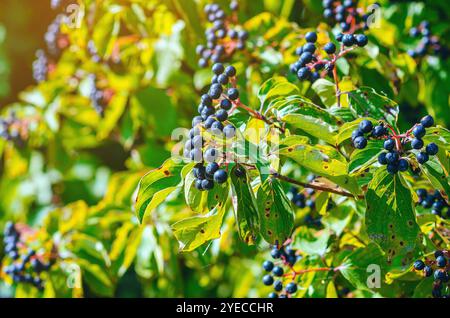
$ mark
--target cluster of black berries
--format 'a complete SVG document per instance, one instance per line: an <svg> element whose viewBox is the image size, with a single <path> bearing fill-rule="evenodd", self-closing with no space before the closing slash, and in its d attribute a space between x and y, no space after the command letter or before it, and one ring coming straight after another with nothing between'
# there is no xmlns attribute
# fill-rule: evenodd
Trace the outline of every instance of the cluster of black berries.
<svg viewBox="0 0 450 318"><path fill-rule="evenodd" d="M28 128L23 125L21 120L16 116L15 112L11 112L8 116L4 118L0 118L0 137L7 141L14 143L17 147L21 147L25 145L25 140L24 136L27 132L23 130Z"/></svg>
<svg viewBox="0 0 450 318"><path fill-rule="evenodd" d="M323 50L326 52L327 56L323 58L320 54L316 53L318 49L315 44L318 38L316 32L308 32L305 36L307 43L302 46L297 48L295 54L300 57L296 62L290 65L290 71L297 76L299 80L308 80L313 83L317 80L326 76L333 77L333 70L337 60L340 56L336 46L332 41L323 46ZM368 39L365 35L361 34L356 35L352 34L339 34L336 39L342 43L344 47L351 47L356 46L363 47L367 45Z"/></svg>
<svg viewBox="0 0 450 318"><path fill-rule="evenodd" d="M199 57L199 66L203 68L208 67L210 62L215 63L224 62L230 59L236 51L240 51L246 49L246 42L249 37L249 33L241 28L233 25L236 19L236 11L238 10L239 6L237 1L231 1L230 8L234 15L232 19L228 18L224 10L222 10L218 4L207 4L204 9L209 22L213 25L207 29L205 33L207 41L207 45L198 45L196 51Z"/></svg>
<svg viewBox="0 0 450 318"><path fill-rule="evenodd" d="M279 248L278 246L274 246L271 252L271 256L274 261L266 260L263 264L264 271L269 272L262 279L263 284L267 286L273 286L274 291L267 296L270 298L287 298L296 293L298 289L297 284L293 281L291 281L284 286L284 278L290 276L295 277L295 275L291 275L292 268L301 257L296 250L288 246Z"/></svg>
<svg viewBox="0 0 450 318"><path fill-rule="evenodd" d="M41 273L48 271L54 263L54 259L49 259L47 263L43 261L44 256L38 254L36 250L28 247L26 243L21 240L21 234L16 225L10 222L6 226L4 232L4 252L11 260L10 265L6 266L4 269L5 274L10 276L15 283L27 283L32 285L42 291L44 288L44 283L41 277Z"/></svg>
<svg viewBox="0 0 450 318"><path fill-rule="evenodd" d="M322 4L324 8L324 16L328 21L330 25L334 25L339 24L339 25L343 32L354 31L360 29L368 30L368 25L367 23L369 15L364 13L362 9L358 7L358 1L354 0L323 0Z"/></svg>
<svg viewBox="0 0 450 318"><path fill-rule="evenodd" d="M375 126L368 119L361 122L358 129L353 132L352 137L353 144L355 148L360 149L366 148L368 142L366 136L368 133L370 137L385 139L383 147L387 151L380 154L378 158L379 163L387 166L387 171L392 174L400 172L404 172L408 170L410 166L409 160L400 156L407 154L409 150L404 148L409 144L411 149L421 151L416 154L416 158L419 164L424 164L429 161L430 157L436 155L439 151L439 147L434 143L429 143L426 147L422 139L426 133L426 128L431 128L434 124L434 119L430 116L422 118L421 123L416 125L404 135L390 135L386 127L382 124Z"/></svg>
<svg viewBox="0 0 450 318"><path fill-rule="evenodd" d="M420 58L431 54L445 58L448 56L449 51L447 47L441 43L439 37L432 35L430 28L430 23L427 21L422 21L418 27L414 27L410 29L409 33L411 37L416 38L422 36L416 48L408 50L409 55L414 58Z"/></svg>
<svg viewBox="0 0 450 318"><path fill-rule="evenodd" d="M49 26L47 31L45 34L44 38L47 46L48 52L52 57L57 57L61 54L61 50L66 49L69 44L68 36L61 33L61 25L64 19L63 15L57 15L53 22Z"/></svg>
<svg viewBox="0 0 450 318"><path fill-rule="evenodd" d="M414 264L414 269L417 271L422 271L425 277L429 277L433 276L434 280L432 294L434 298L446 298L450 297L450 295L443 295L442 291L444 286L449 283L450 279L450 273L449 275L450 265L449 261L450 255L449 251L436 251L434 254L434 260L424 259L426 260L417 260Z"/></svg>
<svg viewBox="0 0 450 318"><path fill-rule="evenodd" d="M100 89L97 85L96 75L92 75L92 80L93 84L92 89L89 96L93 106L95 110L99 115L103 117L107 106L108 106L111 99L115 92L111 89Z"/></svg>
<svg viewBox="0 0 450 318"><path fill-rule="evenodd" d="M419 203L423 208L427 209L431 209L431 213L445 218L450 218L450 207L442 196L440 192L437 190L433 192L429 192L425 189L418 189L416 192L419 198Z"/></svg>
<svg viewBox="0 0 450 318"><path fill-rule="evenodd" d="M48 73L49 69L49 61L47 55L44 50L41 49L36 52L36 59L34 60L32 65L33 75L34 80L38 83L45 81L47 78Z"/></svg>
<svg viewBox="0 0 450 318"><path fill-rule="evenodd" d="M290 187L292 188L288 191L292 197L291 202L297 207L302 209L307 207L311 209L315 209L315 202L313 196L316 192L312 189L306 189L302 192L299 192L299 189L295 187Z"/></svg>
<svg viewBox="0 0 450 318"><path fill-rule="evenodd" d="M229 113L233 106L239 99L239 90L231 83L235 83L236 73L236 69L232 66L225 67L220 63L215 63L212 68L214 74L210 88L207 94L202 95L200 104L198 108L199 115L194 118L192 122L192 128L189 133L189 139L185 146L184 153L185 157L197 163L194 169L195 181L195 186L199 191L211 190L214 186L214 182L221 184L227 182L228 176L227 172L220 168L219 162L222 156L221 151L215 147L213 142L207 143L202 136L202 131L207 131L219 138L219 136L228 140L234 138L236 134L236 130L234 126L227 122Z"/></svg>

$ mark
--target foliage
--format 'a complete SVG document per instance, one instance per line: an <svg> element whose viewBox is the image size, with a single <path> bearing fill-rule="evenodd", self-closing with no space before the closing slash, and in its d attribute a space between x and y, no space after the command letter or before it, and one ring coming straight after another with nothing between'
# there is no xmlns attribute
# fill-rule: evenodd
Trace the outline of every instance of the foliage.
<svg viewBox="0 0 450 318"><path fill-rule="evenodd" d="M115 0L105 1L79 0L75 11L67 11L67 3L56 9L77 21L75 27L66 18L55 21L53 51L49 47L35 69L41 75L37 84L20 93L17 102L2 109L0 188L0 225L11 224L32 234L14 238L20 252L29 244L38 251L36 258L48 258L51 250L52 266L40 275L44 285L35 288L16 279L3 270L18 261L1 251L0 295L20 297L217 297L266 297L272 290L259 282L265 270L260 266L275 244L277 249L292 248L297 256L292 276L282 278L284 286L294 280L298 290L289 285L289 297L432 297L432 283L412 267L415 260L428 258L436 250L448 251L450 226L444 214L434 215L419 205L416 190L437 191L448 206L450 193L450 118L448 114L449 60L430 56L414 60L406 50L416 47L406 31L427 17L435 34L446 40L446 22L439 18L441 0L434 5L380 1L383 11L380 28L366 29L369 45L355 49L336 61L336 75L314 81L300 81L288 69L296 61L295 50L306 43L305 34L315 30L320 47L335 40L340 27L325 22L320 1L239 1L240 7L233 19L249 34L245 48L229 56L227 63L237 69L234 86L241 92L227 121L238 130L230 149L233 160L227 163L228 181L207 192L195 189L194 165L181 156L188 131L174 129L189 126L202 96L209 91L211 70L199 67L196 45L206 43L204 31L210 25L203 11L206 1L176 0ZM435 117L436 125L427 129L423 141L439 146L438 154L425 164L419 165L411 149L410 170L392 176L376 161L383 147L381 140L369 140L366 149L354 149L351 134L364 120L389 126L397 133L419 122L426 112ZM381 287L367 285L367 268L375 263L381 269ZM206 134L207 142L221 143L213 134ZM228 11L229 1L219 1L221 7ZM360 8L366 8L371 1L359 1ZM307 195L308 205L298 195ZM26 264L25 271L34 270Z"/></svg>

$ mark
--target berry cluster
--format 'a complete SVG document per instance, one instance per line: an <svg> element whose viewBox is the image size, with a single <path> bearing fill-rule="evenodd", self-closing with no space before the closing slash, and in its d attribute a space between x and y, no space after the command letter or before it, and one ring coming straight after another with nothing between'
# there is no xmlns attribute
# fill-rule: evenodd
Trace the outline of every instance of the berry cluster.
<svg viewBox="0 0 450 318"><path fill-rule="evenodd" d="M37 250L30 247L28 245L23 238L22 232L28 231L29 229L8 222L4 231L4 251L11 261L9 265L4 268L4 272L16 283L27 283L32 285L42 291L44 288L44 282L41 276L42 272L48 272L55 262L55 258L47 256Z"/></svg>
<svg viewBox="0 0 450 318"><path fill-rule="evenodd" d="M271 252L272 261L267 259L263 264L263 268L268 274L265 275L262 280L263 284L267 286L273 286L274 291L267 296L270 298L288 298L297 292L298 287L294 280L296 274L291 275L292 268L301 257L296 250L288 246L282 246L280 249L278 246L274 246ZM290 275L293 279L285 285L284 278L288 277Z"/></svg>
<svg viewBox="0 0 450 318"><path fill-rule="evenodd" d="M33 63L32 65L33 75L34 80L38 83L45 81L47 77L49 70L49 61L47 55L44 50L39 49L36 53L36 58Z"/></svg>
<svg viewBox="0 0 450 318"><path fill-rule="evenodd" d="M8 141L14 143L18 147L22 147L24 144L28 136L28 124L17 117L15 112L11 112L6 118L0 118L0 137Z"/></svg>
<svg viewBox="0 0 450 318"><path fill-rule="evenodd" d="M233 55L236 51L240 51L246 49L246 42L249 37L249 33L244 30L240 26L236 26L237 15L236 13L239 7L238 2L233 0L230 5L230 9L233 13L231 18L228 17L224 10L222 10L218 4L207 4L204 9L208 19L212 26L207 29L205 33L207 41L207 45L198 45L196 51L199 57L199 66L203 68L208 67L210 62L215 63L224 62L230 60Z"/></svg>
<svg viewBox="0 0 450 318"><path fill-rule="evenodd" d="M337 40L342 43L341 49L337 53L337 46L332 42L326 43L322 48L326 55L327 56L323 56L317 52L318 49L315 44L318 38L316 32L308 32L305 36L307 43L302 46L297 48L295 54L300 57L296 62L290 65L290 71L297 76L299 80L308 80L313 83L317 80L326 76L333 77L333 72L337 60L343 56L355 47L363 47L367 45L368 39L365 35L361 34L356 35L352 34L340 34L337 36Z"/></svg>
<svg viewBox="0 0 450 318"><path fill-rule="evenodd" d="M357 30L362 29L367 30L368 28L367 19L368 21L368 15L364 13L363 9L358 7L358 1L352 0L323 0L322 4L324 8L324 16L328 21L330 25L334 25L339 24L339 25L343 32L348 32L352 33Z"/></svg>
<svg viewBox="0 0 450 318"><path fill-rule="evenodd" d="M293 187L289 190L289 192L292 197L291 202L297 207L302 209L307 207L311 209L311 210L315 209L315 202L313 197L315 193L316 192L312 189L306 189L302 192L299 192L299 188Z"/></svg>
<svg viewBox="0 0 450 318"><path fill-rule="evenodd" d="M449 251L436 251L434 254L434 260L427 259L423 260L417 260L413 266L416 271L422 271L425 277L429 277L433 276L434 280L432 294L434 298L448 298L450 295L444 295L442 293L444 285L448 284L450 280L450 276L449 272L450 268L450 264L449 261L450 255Z"/></svg>
<svg viewBox="0 0 450 318"><path fill-rule="evenodd" d="M411 28L409 31L409 35L413 38L417 38L422 36L416 48L408 50L408 55L414 58L421 58L427 55L431 55L431 54L442 57L442 58L446 58L449 52L447 47L441 43L439 37L432 35L430 28L430 23L427 21L423 21L416 27Z"/></svg>
<svg viewBox="0 0 450 318"><path fill-rule="evenodd" d="M433 192L429 192L425 189L418 189L416 192L419 198L419 203L423 208L427 209L431 209L431 213L438 216L450 218L450 207L442 196L440 192L437 190Z"/></svg>
<svg viewBox="0 0 450 318"><path fill-rule="evenodd" d="M104 89L100 89L97 84L97 81L95 75L92 75L93 82L93 86L89 96L93 106L95 110L99 115L103 117L105 112L106 107L108 106L114 94L113 90L109 88Z"/></svg>
<svg viewBox="0 0 450 318"><path fill-rule="evenodd" d="M207 131L218 138L221 137L227 140L234 138L236 134L236 130L234 126L227 122L229 114L233 107L233 105L239 101L239 90L235 87L236 75L236 69L232 66L225 67L220 63L215 63L212 68L214 74L210 88L207 94L202 95L200 104L198 108L199 116L194 117L192 124L192 128L189 133L189 140L185 145L184 156L197 164L194 169L195 181L195 186L199 191L212 190L215 182L221 184L227 182L228 176L227 171L223 170L218 162L221 162L222 153L216 146L213 140L207 142L202 135L202 131Z"/></svg>
<svg viewBox="0 0 450 318"><path fill-rule="evenodd" d="M68 35L61 33L61 25L64 19L62 15L58 15L54 20L49 26L47 31L44 37L47 47L49 54L54 57L58 57L61 53L61 50L63 50L69 46L69 40Z"/></svg>
<svg viewBox="0 0 450 318"><path fill-rule="evenodd" d="M422 139L426 133L426 128L431 128L434 124L434 119L430 116L422 118L421 123L416 125L406 133L399 135L395 133L393 129L389 127L391 131L391 135L386 126L382 123L374 127L371 121L365 120L361 122L358 129L353 132L352 139L354 147L358 149L363 149L367 147L368 142L367 137L379 139L385 139L383 147L387 151L380 154L378 158L379 163L387 166L387 171L392 174L400 172L404 172L408 170L410 166L410 161L406 156L414 150L418 151L416 155L417 162L422 165L429 161L430 157L438 154L439 148L435 143L431 143L426 146ZM410 149L407 149L408 144Z"/></svg>

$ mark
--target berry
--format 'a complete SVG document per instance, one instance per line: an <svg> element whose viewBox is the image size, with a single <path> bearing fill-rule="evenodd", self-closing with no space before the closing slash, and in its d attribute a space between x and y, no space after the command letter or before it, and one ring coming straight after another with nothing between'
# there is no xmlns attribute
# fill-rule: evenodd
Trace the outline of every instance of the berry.
<svg viewBox="0 0 450 318"><path fill-rule="evenodd" d="M396 174L399 170L398 164L394 163L388 163L387 167L387 171L391 174Z"/></svg>
<svg viewBox="0 0 450 318"><path fill-rule="evenodd" d="M273 250L272 248L271 254L272 258L277 259L279 259L281 257L282 253L279 249L275 248Z"/></svg>
<svg viewBox="0 0 450 318"><path fill-rule="evenodd" d="M263 284L267 286L271 286L274 282L274 280L272 276L270 275L265 275L263 278Z"/></svg>
<svg viewBox="0 0 450 318"><path fill-rule="evenodd" d="M219 166L216 162L212 162L207 165L205 170L206 174L212 176L214 175L216 171L218 171L220 167Z"/></svg>
<svg viewBox="0 0 450 318"><path fill-rule="evenodd" d="M405 159L400 159L398 162L398 169L400 172L404 172L408 170L409 166L409 162Z"/></svg>
<svg viewBox="0 0 450 318"><path fill-rule="evenodd" d="M229 77L224 74L222 74L217 77L217 82L222 85L227 85L229 82Z"/></svg>
<svg viewBox="0 0 450 318"><path fill-rule="evenodd" d="M437 155L439 151L439 147L434 143L429 143L431 144L427 145L426 149L426 153L431 156Z"/></svg>
<svg viewBox="0 0 450 318"><path fill-rule="evenodd" d="M219 184L222 184L226 182L228 178L228 175L226 171L222 170L219 170L214 173L214 181Z"/></svg>
<svg viewBox="0 0 450 318"><path fill-rule="evenodd" d="M434 252L434 257L437 258L441 256L444 256L444 253L442 251L438 250Z"/></svg>
<svg viewBox="0 0 450 318"><path fill-rule="evenodd" d="M217 83L212 85L208 94L209 94L211 98L215 100L220 98L220 97L223 92L223 90L222 85L221 85Z"/></svg>
<svg viewBox="0 0 450 318"><path fill-rule="evenodd" d="M317 40L317 34L314 32L308 32L305 36L306 41L311 43L315 43Z"/></svg>
<svg viewBox="0 0 450 318"><path fill-rule="evenodd" d="M367 120L363 120L359 125L359 129L364 133L368 133L372 131L373 129L373 125L371 121Z"/></svg>
<svg viewBox="0 0 450 318"><path fill-rule="evenodd" d="M203 189L209 191L207 190L212 190L214 187L214 182L210 180L204 179L206 180L202 180L202 187Z"/></svg>
<svg viewBox="0 0 450 318"><path fill-rule="evenodd" d="M347 47L353 46L355 43L355 37L351 34L344 34L342 38L342 43Z"/></svg>
<svg viewBox="0 0 450 318"><path fill-rule="evenodd" d="M414 269L419 271L424 269L425 267L425 263L423 261L419 260L415 262L414 265Z"/></svg>
<svg viewBox="0 0 450 318"><path fill-rule="evenodd" d="M419 124L414 128L412 132L415 137L420 139L424 137L426 133L425 127Z"/></svg>
<svg viewBox="0 0 450 318"><path fill-rule="evenodd" d="M207 150L204 155L204 158L206 162L211 163L215 162L218 156L216 149L212 148L211 148Z"/></svg>
<svg viewBox="0 0 450 318"><path fill-rule="evenodd" d="M447 276L445 271L443 270L436 270L434 273L434 280L437 281L444 281L446 280L446 276Z"/></svg>
<svg viewBox="0 0 450 318"><path fill-rule="evenodd" d="M414 149L419 150L423 148L424 147L424 143L422 139L414 138L411 142L411 147Z"/></svg>
<svg viewBox="0 0 450 318"><path fill-rule="evenodd" d="M358 137L362 137L364 136L364 132L359 129L358 129L354 131L353 130L352 136L352 140L354 140Z"/></svg>
<svg viewBox="0 0 450 318"><path fill-rule="evenodd" d="M362 149L366 148L367 144L368 143L366 138L362 137L356 137L353 143L356 149Z"/></svg>
<svg viewBox="0 0 450 318"><path fill-rule="evenodd" d="M203 94L205 95L202 95L201 100L202 105L206 106L211 107L213 102L212 98L207 94Z"/></svg>
<svg viewBox="0 0 450 318"><path fill-rule="evenodd" d="M303 47L303 52L308 52L312 54L316 51L316 46L312 43L306 43Z"/></svg>
<svg viewBox="0 0 450 318"><path fill-rule="evenodd" d="M213 65L212 70L214 74L219 75L223 73L225 69L224 68L223 64L219 63L217 63Z"/></svg>
<svg viewBox="0 0 450 318"><path fill-rule="evenodd" d="M196 179L194 183L195 188L200 191L203 191L204 190L202 184L202 180L198 179Z"/></svg>
<svg viewBox="0 0 450 318"><path fill-rule="evenodd" d="M273 292L269 294L268 297L269 298L274 299L278 298L278 294L274 292Z"/></svg>
<svg viewBox="0 0 450 318"><path fill-rule="evenodd" d="M381 137L385 135L387 131L386 132L386 128L382 125L377 125L379 126L375 126L372 132L372 135L375 137Z"/></svg>
<svg viewBox="0 0 450 318"><path fill-rule="evenodd" d="M223 99L220 104L220 107L224 110L228 111L231 110L232 106L232 102L231 101L227 99Z"/></svg>
<svg viewBox="0 0 450 318"><path fill-rule="evenodd" d="M397 162L399 159L399 154L396 152L389 152L388 154L387 152L386 159L388 164L393 164L397 163Z"/></svg>
<svg viewBox="0 0 450 318"><path fill-rule="evenodd" d="M422 152L417 155L417 159L420 164L424 164L429 161L429 155L427 153L423 152Z"/></svg>
<svg viewBox="0 0 450 318"><path fill-rule="evenodd" d="M424 189L418 189L416 192L416 193L419 197L420 198L425 198L427 195L427 191Z"/></svg>
<svg viewBox="0 0 450 318"><path fill-rule="evenodd" d="M228 138L232 138L236 135L236 131L235 127L230 124L230 125L225 126L223 130L223 132L227 139Z"/></svg>
<svg viewBox="0 0 450 318"><path fill-rule="evenodd" d="M324 48L323 46L324 51L328 53L328 54L332 54L336 53L336 45L333 44L335 43L330 42L326 44L325 44Z"/></svg>
<svg viewBox="0 0 450 318"><path fill-rule="evenodd" d="M442 268L446 267L447 263L447 261L445 257L444 256L440 256L436 258L436 263L438 267Z"/></svg>
<svg viewBox="0 0 450 318"><path fill-rule="evenodd" d="M307 67L304 67L300 68L297 74L298 79L301 80L306 80L311 76L311 72L309 68Z"/></svg>
<svg viewBox="0 0 450 318"><path fill-rule="evenodd" d="M229 66L225 69L225 73L228 77L232 77L236 76L237 73L235 67L231 66Z"/></svg>
<svg viewBox="0 0 450 318"><path fill-rule="evenodd" d="M234 88L230 88L227 93L228 97L232 100L237 100L239 97L239 93L238 89Z"/></svg>
<svg viewBox="0 0 450 318"><path fill-rule="evenodd" d="M268 272L271 272L274 267L274 266L273 262L269 261L265 261L263 264L263 269Z"/></svg>
<svg viewBox="0 0 450 318"><path fill-rule="evenodd" d="M200 167L195 167L193 170L194 176L199 179L204 179L206 176L206 170L204 166L198 166Z"/></svg>
<svg viewBox="0 0 450 318"><path fill-rule="evenodd" d="M274 267L272 272L273 272L274 275L279 277L283 276L284 272L283 268L279 266L275 266L277 267Z"/></svg>
<svg viewBox="0 0 450 318"><path fill-rule="evenodd" d="M434 126L434 118L432 116L428 115L421 119L421 125L426 128L430 128L430 127Z"/></svg>
<svg viewBox="0 0 450 318"><path fill-rule="evenodd" d="M216 121L212 124L211 129L211 130L214 134L218 135L222 132L224 127L222 123L218 121Z"/></svg>
<svg viewBox="0 0 450 318"><path fill-rule="evenodd" d="M395 144L396 144L394 140L392 139L387 139L384 143L383 147L384 147L385 150L391 151L395 148Z"/></svg>
<svg viewBox="0 0 450 318"><path fill-rule="evenodd" d="M359 47L363 47L367 45L368 43L368 39L366 35L362 34L359 34L355 36L355 39L356 43Z"/></svg>
<svg viewBox="0 0 450 318"><path fill-rule="evenodd" d="M378 162L383 165L386 165L387 163L387 161L386 157L387 153L381 153L378 158Z"/></svg>
<svg viewBox="0 0 450 318"><path fill-rule="evenodd" d="M300 55L300 59L301 63L305 64L305 65L309 63L313 60L313 56L311 52L303 52L301 56Z"/></svg>
<svg viewBox="0 0 450 318"><path fill-rule="evenodd" d="M294 283L293 282L289 283L286 287L286 292L289 294L293 294L297 292L297 285Z"/></svg>
<svg viewBox="0 0 450 318"><path fill-rule="evenodd" d="M228 112L222 109L220 110L218 110L215 115L218 121L219 120L221 122L226 121L228 118Z"/></svg>
<svg viewBox="0 0 450 318"><path fill-rule="evenodd" d="M274 290L278 292L282 291L283 287L282 281L276 281L274 284Z"/></svg>

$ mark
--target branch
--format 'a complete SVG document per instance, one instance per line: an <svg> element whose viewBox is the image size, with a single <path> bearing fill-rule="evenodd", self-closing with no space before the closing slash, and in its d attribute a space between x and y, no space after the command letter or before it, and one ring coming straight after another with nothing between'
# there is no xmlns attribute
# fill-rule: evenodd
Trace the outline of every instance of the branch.
<svg viewBox="0 0 450 318"><path fill-rule="evenodd" d="M306 188L312 189L320 191L327 192L347 197L351 198L355 198L355 196L349 192L340 189L332 188L324 186L308 183L304 183L288 177L286 176L281 175L277 173L274 173L273 176L278 179L292 184ZM364 199L364 196L357 196L356 198L360 199Z"/></svg>

